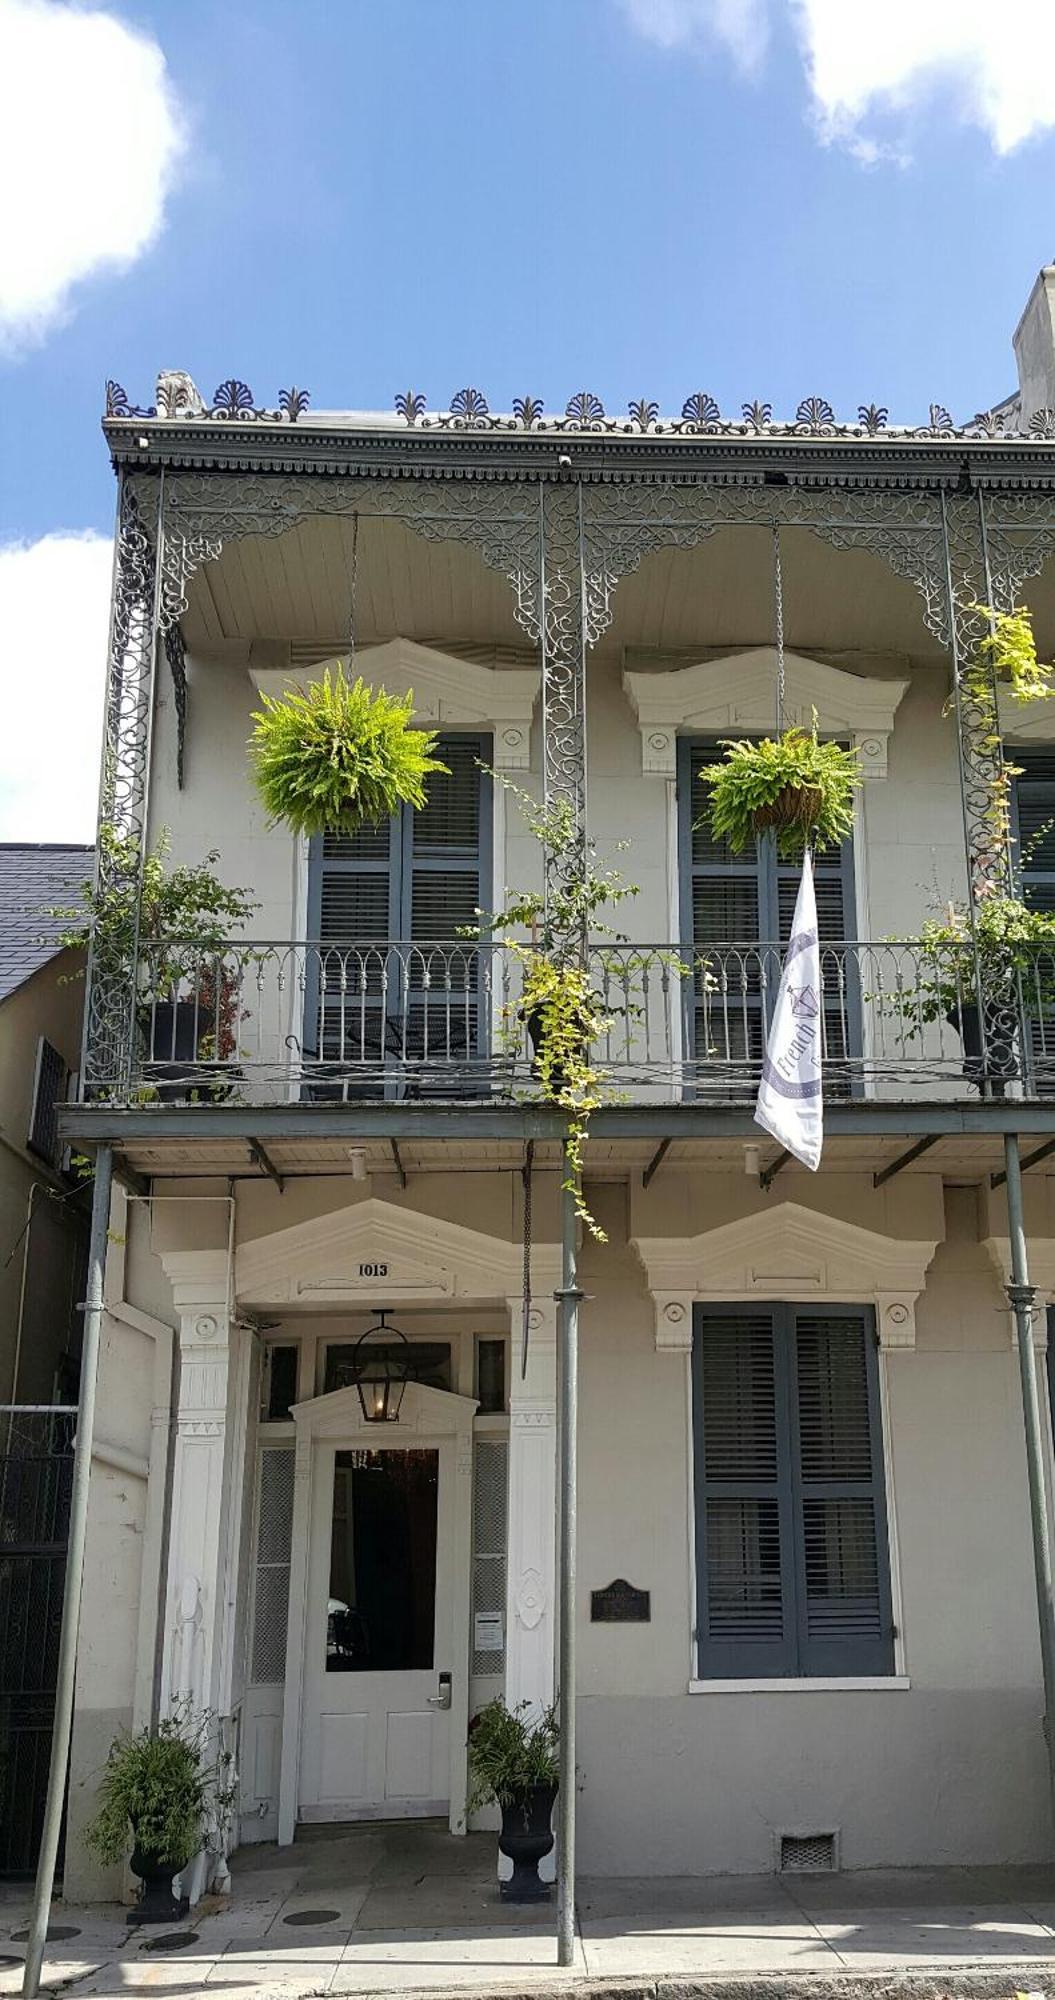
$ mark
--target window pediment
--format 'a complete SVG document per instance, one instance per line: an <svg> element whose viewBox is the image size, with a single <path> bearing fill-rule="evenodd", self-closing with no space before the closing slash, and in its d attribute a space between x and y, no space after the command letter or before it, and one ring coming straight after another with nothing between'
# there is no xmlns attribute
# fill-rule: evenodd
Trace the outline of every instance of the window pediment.
<svg viewBox="0 0 1055 2000"><path fill-rule="evenodd" d="M794 1202L785 1202L688 1237L632 1237L632 1246L643 1265L655 1304L657 1349L688 1352L692 1343L692 1304L697 1301L728 1302L755 1299L799 1301L811 1299L874 1304L881 1344L902 1347L915 1345L915 1305L939 1241L896 1238L810 1210Z"/></svg>
<svg viewBox="0 0 1055 2000"><path fill-rule="evenodd" d="M623 684L641 729L643 772L673 778L676 774L676 741L678 733L725 736L773 730L777 664L775 649L766 647L662 672L623 671ZM909 680L859 676L791 651L785 655L788 720L810 725L814 709L822 732L847 736L859 751L862 774L867 778L886 777L888 739Z"/></svg>
<svg viewBox="0 0 1055 2000"><path fill-rule="evenodd" d="M403 695L413 690L415 721L434 727L484 728L493 733L495 769L514 770L529 768L531 720L540 689L540 676L534 669L486 667L403 637L396 638L356 652L356 669L369 683L382 684L390 694ZM250 666L250 678L259 690L277 698L291 685L302 688L336 666L336 658L295 669Z"/></svg>

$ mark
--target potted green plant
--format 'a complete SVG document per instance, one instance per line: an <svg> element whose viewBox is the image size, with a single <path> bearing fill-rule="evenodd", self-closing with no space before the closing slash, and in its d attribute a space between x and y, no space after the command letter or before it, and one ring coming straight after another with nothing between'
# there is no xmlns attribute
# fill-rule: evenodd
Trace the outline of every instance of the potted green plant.
<svg viewBox="0 0 1055 2000"><path fill-rule="evenodd" d="M700 777L709 788L708 817L715 841L726 841L734 853L751 849L760 835L773 830L781 854L799 857L808 841L818 848L840 845L852 832L854 795L861 782L857 751L819 738L815 715L812 728L790 727L775 738L730 740L723 743L724 759L701 770Z"/></svg>
<svg viewBox="0 0 1055 2000"><path fill-rule="evenodd" d="M551 1821L559 1780L559 1726L555 1704L534 1713L526 1700L510 1709L500 1696L487 1704L471 1721L468 1734L469 1812L492 1802L500 1808L502 1819L498 1848L513 1863L513 1875L501 1884L500 1893L505 1900L521 1903L548 1900L549 1888L539 1879L538 1864L554 1845Z"/></svg>
<svg viewBox="0 0 1055 2000"><path fill-rule="evenodd" d="M229 1803L226 1757L218 1766L206 1763L207 1716L193 1721L182 1711L161 1721L157 1727L119 1736L112 1743L102 1775L97 1812L84 1833L88 1847L105 1863L120 1863L130 1854L130 1866L143 1883L140 1899L128 1922L144 1924L168 1922L186 1913L187 1898L177 1900L172 1891L173 1876L184 1870L206 1841L210 1812L220 1798L224 1811Z"/></svg>
<svg viewBox="0 0 1055 2000"><path fill-rule="evenodd" d="M968 690L980 695L987 689L992 675L1000 685L1006 686L1011 700L1023 703L1050 697L1055 689L1052 664L1038 661L1031 611L1026 606L1015 606L1011 612L998 612L989 606L975 603L971 610L988 621L989 629L978 640L965 674Z"/></svg>
<svg viewBox="0 0 1055 2000"><path fill-rule="evenodd" d="M405 803L420 809L426 802L425 778L431 773L448 769L434 754L436 733L412 727L413 694L397 697L369 686L360 677L349 683L340 662L332 678L328 668L303 691L292 686L279 697L262 694L262 708L254 713L248 754L257 791L272 821L284 823L297 834L352 833L365 826L382 824Z"/></svg>
<svg viewBox="0 0 1055 2000"><path fill-rule="evenodd" d="M1021 1074L1021 1023L1032 1014L1047 1015L1055 1005L1055 913L1031 908L1015 895L992 895L977 904L973 939L968 909L963 903L949 902L940 917L929 918L921 927L922 959L912 1021L901 1028L906 1038L918 1033L921 1026L944 1018L961 1037L965 1079L979 1086L987 1075L995 1094L1002 1095L1008 1081Z"/></svg>
<svg viewBox="0 0 1055 2000"><path fill-rule="evenodd" d="M227 888L214 873L219 850L211 849L200 863L166 866L171 840L165 828L144 860L139 890L137 840L104 823L99 836L103 864L97 881L88 877L81 886L78 904L50 909L46 914L63 922L60 943L86 952L93 945L97 971L104 980L135 987L138 1019L148 1051L148 1079L160 1098L185 1095L194 1063L229 1064L236 1052L240 1005L238 970L223 959L233 931L239 931L258 906L244 887ZM213 1092L225 1088L211 1068L202 1079Z"/></svg>

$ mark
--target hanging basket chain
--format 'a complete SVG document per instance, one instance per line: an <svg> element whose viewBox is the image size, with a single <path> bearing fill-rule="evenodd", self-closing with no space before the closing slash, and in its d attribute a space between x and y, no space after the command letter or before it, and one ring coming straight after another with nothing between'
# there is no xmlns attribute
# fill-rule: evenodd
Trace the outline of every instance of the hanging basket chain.
<svg viewBox="0 0 1055 2000"><path fill-rule="evenodd" d="M780 534L779 524L774 522L772 526L776 656L777 660L776 729L778 738L782 733L785 723L786 691L783 585Z"/></svg>
<svg viewBox="0 0 1055 2000"><path fill-rule="evenodd" d="M357 590L358 544L359 518L358 513L353 513L352 520L351 553L349 587L349 676L354 672L356 657Z"/></svg>

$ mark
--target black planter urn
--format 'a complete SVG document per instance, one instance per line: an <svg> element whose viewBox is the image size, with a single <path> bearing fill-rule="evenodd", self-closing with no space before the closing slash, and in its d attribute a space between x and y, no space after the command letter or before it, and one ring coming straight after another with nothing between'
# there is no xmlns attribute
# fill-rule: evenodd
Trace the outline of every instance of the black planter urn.
<svg viewBox="0 0 1055 2000"><path fill-rule="evenodd" d="M555 1842L550 1822L558 1787L553 1783L537 1783L502 1807L502 1825L498 1843L500 1851L513 1862L513 1875L499 1885L502 1900L514 1903L532 1903L550 1900L550 1886L539 1879L538 1870L539 1861L552 1850Z"/></svg>
<svg viewBox="0 0 1055 2000"><path fill-rule="evenodd" d="M988 1036L987 1061L983 1059L980 1009L976 1002L964 1002L947 1010L945 1017L949 1024L960 1036L964 1057L962 1069L966 1081L981 1090L987 1073L993 1098L1004 1098L1007 1082L1019 1076L1017 1036L1002 1029L1002 1023L998 1020L991 1026Z"/></svg>
<svg viewBox="0 0 1055 2000"><path fill-rule="evenodd" d="M138 1926L167 1923L186 1916L189 1906L188 1897L177 1898L172 1892L173 1877L186 1865L184 1861L161 1857L141 1847L136 1839L130 1861L131 1871L139 1877L143 1885L139 1902L128 1915L127 1924Z"/></svg>

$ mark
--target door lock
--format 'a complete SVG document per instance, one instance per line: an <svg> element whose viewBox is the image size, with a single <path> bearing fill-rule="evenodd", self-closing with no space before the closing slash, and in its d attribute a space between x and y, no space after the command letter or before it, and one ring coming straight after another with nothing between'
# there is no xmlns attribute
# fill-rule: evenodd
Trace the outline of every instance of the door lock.
<svg viewBox="0 0 1055 2000"><path fill-rule="evenodd" d="M440 1672L439 1677L439 1693L427 1698L427 1705L439 1710L449 1710L452 1702L452 1675L448 1672Z"/></svg>

